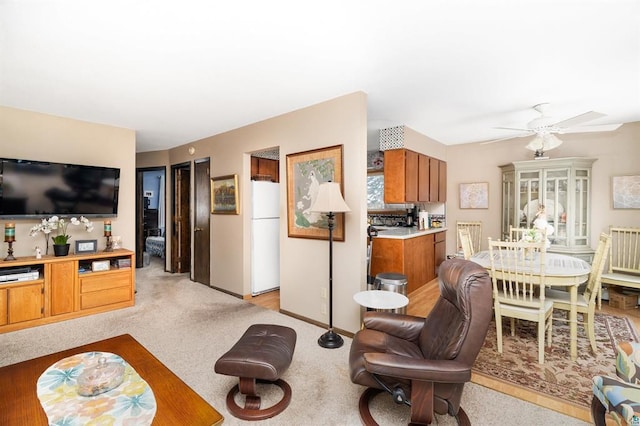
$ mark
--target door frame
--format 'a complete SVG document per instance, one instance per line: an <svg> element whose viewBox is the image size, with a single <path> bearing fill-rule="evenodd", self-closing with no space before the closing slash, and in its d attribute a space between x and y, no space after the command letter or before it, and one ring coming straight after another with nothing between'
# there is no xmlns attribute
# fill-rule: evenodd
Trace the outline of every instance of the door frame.
<svg viewBox="0 0 640 426"><path fill-rule="evenodd" d="M135 267L139 268L143 267L143 256L145 245L143 207L144 194L143 181L144 172L161 171L165 173L165 186L164 190L165 196L165 212L166 210L166 166L157 166L155 167L150 167L136 168L136 196L135 207L136 211L135 230L135 245L136 261ZM165 214L165 230L167 229L166 216ZM165 244L165 258L166 256L166 242Z"/></svg>
<svg viewBox="0 0 640 426"><path fill-rule="evenodd" d="M191 228L191 217L192 205L191 194L192 180L191 173L192 167L190 161L180 163L171 165L172 196L171 199L171 247L170 272L188 272L191 277ZM188 212L186 217L188 221L189 227L188 232L179 233L177 228L176 205L177 201L176 180L177 170L186 170L189 176L187 181L188 185L187 194L188 205L187 206ZM183 246L187 251L187 256L188 262L184 262L179 271L177 271L177 266L178 260L175 252L180 248L182 241L180 240L186 236L188 240Z"/></svg>
<svg viewBox="0 0 640 426"><path fill-rule="evenodd" d="M211 191L210 186L211 168L211 161L210 157L207 157L194 160L193 189L193 227L192 248L193 280L205 285L210 286L210 270L211 260L210 256L211 248L210 238L211 222ZM206 166L206 171L202 176L198 176L200 168ZM206 181L200 182L201 178ZM206 216L205 220L199 221L205 217Z"/></svg>

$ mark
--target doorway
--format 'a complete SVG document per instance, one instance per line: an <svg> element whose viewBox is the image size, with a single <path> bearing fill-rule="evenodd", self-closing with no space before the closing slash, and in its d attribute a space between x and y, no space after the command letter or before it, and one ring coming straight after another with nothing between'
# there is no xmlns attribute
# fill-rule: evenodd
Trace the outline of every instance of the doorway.
<svg viewBox="0 0 640 426"><path fill-rule="evenodd" d="M210 286L210 199L211 195L210 190L210 158L195 160L194 181L195 185L194 190L194 250L193 254L194 262L194 266L193 277L194 281Z"/></svg>
<svg viewBox="0 0 640 426"><path fill-rule="evenodd" d="M269 293L273 303L279 306L280 270L280 231L282 224L280 217L279 148L272 149L251 153L251 169L250 173L251 185L251 204L250 208L251 220L251 293L254 297L262 294Z"/></svg>
<svg viewBox="0 0 640 426"><path fill-rule="evenodd" d="M181 273L190 272L190 267L191 259L190 252L191 242L190 209L189 197L190 195L190 163L184 163L172 166L172 183L173 189L172 212L172 221L173 225L171 239L171 272L176 273Z"/></svg>
<svg viewBox="0 0 640 426"><path fill-rule="evenodd" d="M166 188L165 184L166 172L164 167L136 168L136 268L144 267L145 260L148 261L147 257L155 256L166 259L165 238L166 221L165 216L165 202Z"/></svg>

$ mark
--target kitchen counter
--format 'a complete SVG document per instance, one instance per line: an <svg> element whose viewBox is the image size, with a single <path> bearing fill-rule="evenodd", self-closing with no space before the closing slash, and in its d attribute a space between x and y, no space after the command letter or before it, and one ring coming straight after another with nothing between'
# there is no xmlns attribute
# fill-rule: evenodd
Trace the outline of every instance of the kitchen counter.
<svg viewBox="0 0 640 426"><path fill-rule="evenodd" d="M374 226L375 229L378 229L378 234L377 238L400 239L408 239L422 236L436 233L446 231L447 229L446 227L440 228L431 228L423 230L419 230L415 227L378 227Z"/></svg>

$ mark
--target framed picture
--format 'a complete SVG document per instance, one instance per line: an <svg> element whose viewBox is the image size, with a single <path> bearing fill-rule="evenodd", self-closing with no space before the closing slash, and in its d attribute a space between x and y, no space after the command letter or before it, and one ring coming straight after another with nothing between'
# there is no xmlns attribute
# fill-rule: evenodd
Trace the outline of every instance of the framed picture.
<svg viewBox="0 0 640 426"><path fill-rule="evenodd" d="M78 254L97 253L97 240L75 240L75 253Z"/></svg>
<svg viewBox="0 0 640 426"><path fill-rule="evenodd" d="M238 193L238 179L236 174L229 175L211 178L211 214L239 214Z"/></svg>
<svg viewBox="0 0 640 426"><path fill-rule="evenodd" d="M634 175L630 176L612 176L612 191L613 209L640 209L640 175Z"/></svg>
<svg viewBox="0 0 640 426"><path fill-rule="evenodd" d="M488 182L482 182L480 183L462 183L459 185L460 205L460 209L489 209L488 194L488 189L489 185Z"/></svg>
<svg viewBox="0 0 640 426"><path fill-rule="evenodd" d="M310 211L311 207L315 201L320 184L329 181L338 182L343 192L343 145L338 145L325 148L286 155L287 173L287 216L288 236L297 238L328 239L327 219L325 214ZM335 213L335 227L333 231L333 240L338 241L344 241L345 236L344 221L344 213Z"/></svg>

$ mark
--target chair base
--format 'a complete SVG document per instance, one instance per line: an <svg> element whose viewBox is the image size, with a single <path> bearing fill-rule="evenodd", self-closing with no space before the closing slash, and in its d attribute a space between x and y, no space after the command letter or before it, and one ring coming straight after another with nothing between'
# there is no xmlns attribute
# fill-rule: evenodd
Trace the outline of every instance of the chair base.
<svg viewBox="0 0 640 426"><path fill-rule="evenodd" d="M369 407L370 400L383 391L381 389L371 388L367 388L362 394L359 400L359 412L362 423L366 426L379 426L371 414ZM459 426L471 426L470 421L465 411L460 406L457 416L454 416ZM415 422L412 421L407 424L410 426L418 426L431 424L431 422L427 423Z"/></svg>
<svg viewBox="0 0 640 426"><path fill-rule="evenodd" d="M268 419L275 416L285 410L291 401L292 391L288 383L281 379L275 381L261 380L250 378L239 378L239 384L233 387L227 395L226 402L227 407L231 414L240 419L252 421ZM256 381L275 385L279 387L283 390L284 394L281 400L272 406L264 409L260 409L261 399L257 394L256 389ZM235 397L238 392L246 395L245 406L241 408L235 401Z"/></svg>

